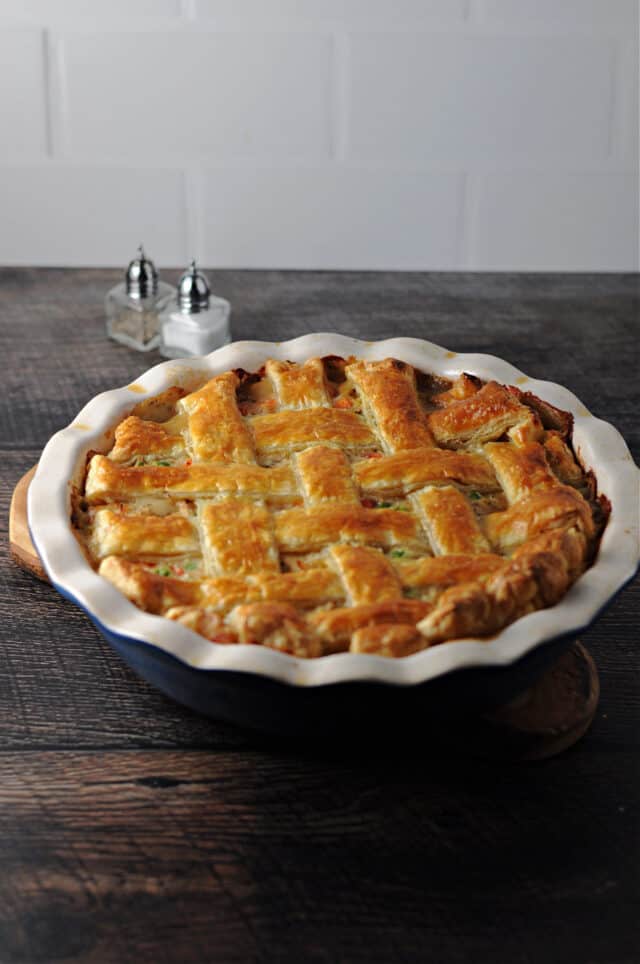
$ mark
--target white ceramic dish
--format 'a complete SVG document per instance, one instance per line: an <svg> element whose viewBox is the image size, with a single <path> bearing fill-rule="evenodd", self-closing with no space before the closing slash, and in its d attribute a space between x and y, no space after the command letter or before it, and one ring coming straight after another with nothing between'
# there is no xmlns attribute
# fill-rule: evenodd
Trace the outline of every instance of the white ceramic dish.
<svg viewBox="0 0 640 964"><path fill-rule="evenodd" d="M418 684L467 667L501 667L515 662L546 641L582 630L636 571L639 559L640 476L621 434L611 425L593 416L573 394L557 384L532 379L498 357L479 354L457 354L420 339L398 338L370 343L332 333L312 334L283 343L235 342L203 358L161 363L143 374L134 384L100 394L84 407L72 424L52 437L45 448L28 494L29 523L34 543L53 584L87 611L106 635L154 646L198 670L234 670L308 688L351 681L372 681L404 685ZM444 644L399 660L345 653L305 661L258 646L215 645L179 624L141 611L89 567L69 526L71 485L81 479L87 450L108 450L113 428L135 404L177 383L190 387L194 382L232 368L258 369L268 357L298 361L329 354L377 359L393 356L425 371L452 378L463 371L517 385L575 416L574 444L582 464L595 472L599 491L610 499L612 511L595 564L582 576L557 606L522 617L489 641L473 639Z"/></svg>

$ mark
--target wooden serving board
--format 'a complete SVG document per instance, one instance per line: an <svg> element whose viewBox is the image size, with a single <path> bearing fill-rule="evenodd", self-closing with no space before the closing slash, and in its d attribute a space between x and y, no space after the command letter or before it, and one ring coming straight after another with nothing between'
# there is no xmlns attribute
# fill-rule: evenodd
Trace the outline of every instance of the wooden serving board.
<svg viewBox="0 0 640 964"><path fill-rule="evenodd" d="M592 657L577 640L534 685L511 702L498 710L464 723L453 737L453 746L465 753L489 759L508 761L540 760L557 755L577 742L587 731L595 715L600 693L598 673ZM37 466L33 466L16 484L11 502L9 525L11 555L19 566L46 582L47 577L30 537L27 520L27 490Z"/></svg>
<svg viewBox="0 0 640 964"><path fill-rule="evenodd" d="M38 466L33 466L18 482L13 492L10 508L9 526L10 552L15 562L23 568L43 580L47 580L46 573L32 542L29 531L27 517L27 495L28 487Z"/></svg>

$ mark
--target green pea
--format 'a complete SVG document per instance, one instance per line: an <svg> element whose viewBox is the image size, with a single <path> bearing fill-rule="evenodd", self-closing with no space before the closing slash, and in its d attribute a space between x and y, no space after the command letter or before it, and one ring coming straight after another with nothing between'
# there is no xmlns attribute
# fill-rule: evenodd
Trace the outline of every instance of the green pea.
<svg viewBox="0 0 640 964"><path fill-rule="evenodd" d="M408 587L404 589L404 594L407 598L411 598L416 599L421 597L421 591L419 587Z"/></svg>

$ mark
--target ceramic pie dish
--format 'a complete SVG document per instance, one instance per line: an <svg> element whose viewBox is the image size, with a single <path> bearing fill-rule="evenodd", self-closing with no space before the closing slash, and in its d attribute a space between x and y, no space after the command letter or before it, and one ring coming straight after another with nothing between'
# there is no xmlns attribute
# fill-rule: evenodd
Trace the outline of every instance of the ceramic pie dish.
<svg viewBox="0 0 640 964"><path fill-rule="evenodd" d="M638 564L639 475L621 435L610 425L592 416L569 391L551 383L533 380L504 361L491 356L456 354L422 340L401 338L378 342L364 342L334 334L312 334L285 343L249 342L234 343L204 358L162 363L146 372L135 384L104 393L89 402L70 426L55 435L45 448L29 492L28 506L31 535L53 585L64 595L84 609L101 632L137 672L176 699L196 709L245 724L276 730L322 726L339 728L371 712L397 714L399 707L437 713L471 711L499 703L528 684L571 639L586 626L635 572ZM182 624L139 609L90 566L70 525L72 491L82 483L88 452L108 452L113 444L113 429L136 406L176 385L190 392L213 376L235 369L256 371L269 359L297 362L328 355L359 358L367 363L391 357L437 377L453 380L466 371L483 380L513 385L574 416L573 446L583 468L594 472L599 490L610 501L611 511L595 561L556 605L523 616L489 638L463 638L396 659L360 652L340 652L307 660L263 646L215 644Z"/></svg>

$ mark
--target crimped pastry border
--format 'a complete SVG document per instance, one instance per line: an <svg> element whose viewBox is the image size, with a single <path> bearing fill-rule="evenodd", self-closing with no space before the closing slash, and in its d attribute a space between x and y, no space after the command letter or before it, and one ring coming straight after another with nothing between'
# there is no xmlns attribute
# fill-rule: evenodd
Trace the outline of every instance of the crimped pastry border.
<svg viewBox="0 0 640 964"><path fill-rule="evenodd" d="M557 384L532 379L505 361L494 356L455 353L420 339L402 338L369 343L331 333L317 333L281 343L236 342L200 359L166 362L146 371L134 384L99 395L85 406L71 425L54 435L44 450L27 499L33 540L54 586L75 601L110 632L158 647L193 667L204 670L232 670L254 673L299 686L317 686L344 681L371 680L402 685L417 684L463 667L508 665L544 642L584 628L619 588L635 574L639 558L639 474L623 439L614 427L591 415L573 394ZM298 361L326 354L355 355L365 359L398 358L420 369L452 379L463 371L515 385L574 415L574 447L585 468L595 471L599 490L609 498L613 509L596 560L558 604L516 620L490 640L470 639L431 648L397 661L364 654L342 653L305 661L258 646L222 646L211 643L185 627L141 611L93 571L83 555L69 525L70 492L83 470L87 451L105 449L111 429L134 405L176 384L193 385L194 381L235 368L258 369L268 357Z"/></svg>

